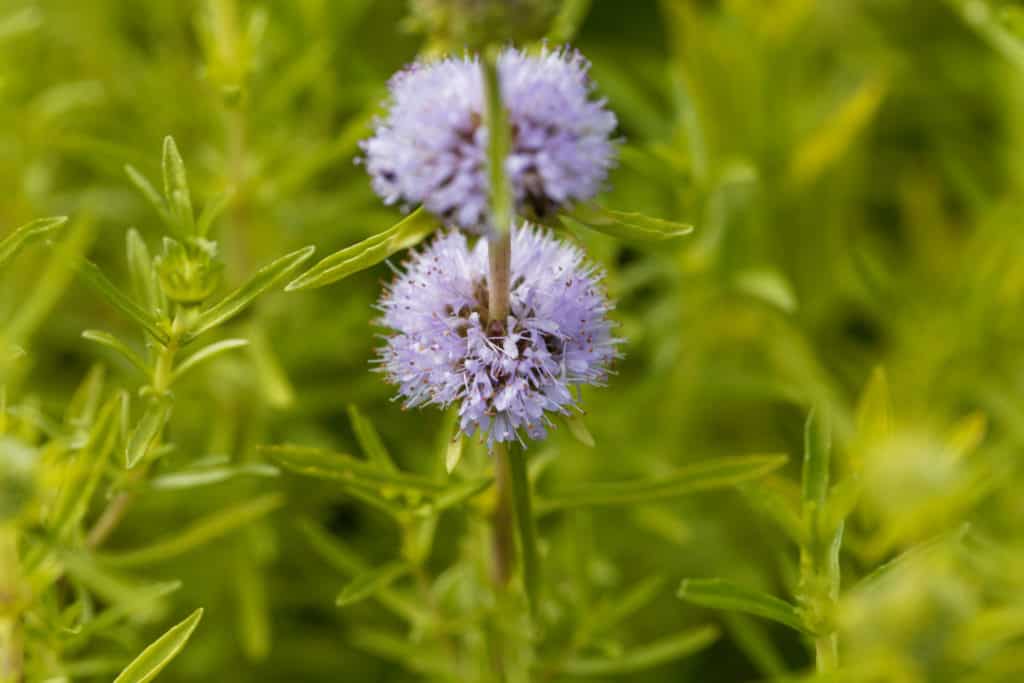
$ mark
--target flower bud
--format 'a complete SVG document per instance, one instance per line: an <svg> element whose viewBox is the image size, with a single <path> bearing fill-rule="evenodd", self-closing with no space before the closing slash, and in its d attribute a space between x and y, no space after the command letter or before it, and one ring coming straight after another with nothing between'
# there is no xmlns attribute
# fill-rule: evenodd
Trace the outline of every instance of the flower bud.
<svg viewBox="0 0 1024 683"><path fill-rule="evenodd" d="M222 265L217 259L217 246L215 242L199 238L189 238L184 244L170 238L163 238L163 252L155 260L161 287L168 299L183 304L196 304L208 298L220 284Z"/></svg>

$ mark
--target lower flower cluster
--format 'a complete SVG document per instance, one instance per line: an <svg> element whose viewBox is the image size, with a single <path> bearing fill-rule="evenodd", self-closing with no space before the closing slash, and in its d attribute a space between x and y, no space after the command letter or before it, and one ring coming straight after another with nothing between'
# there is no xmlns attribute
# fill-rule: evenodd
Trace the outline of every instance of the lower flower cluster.
<svg viewBox="0 0 1024 683"><path fill-rule="evenodd" d="M599 282L601 271L585 261L580 249L557 241L547 232L525 223L512 234L510 312L506 320L490 320L487 311L487 243L481 239L471 248L463 232L447 232L410 258L403 273L386 289L379 306L383 314L380 323L393 331L380 351L381 368L388 380L397 385L407 407L459 404L460 426L464 434L486 433L488 445L522 439L523 432L532 439L543 438L552 422L549 414L568 414L578 401L578 388L583 384L601 385L606 380L619 343L607 314L611 306Z"/></svg>

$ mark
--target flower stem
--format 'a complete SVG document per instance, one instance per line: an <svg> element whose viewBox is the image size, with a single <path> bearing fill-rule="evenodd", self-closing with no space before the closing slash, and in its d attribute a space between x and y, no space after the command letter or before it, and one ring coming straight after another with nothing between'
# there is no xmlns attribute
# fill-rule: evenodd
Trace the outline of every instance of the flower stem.
<svg viewBox="0 0 1024 683"><path fill-rule="evenodd" d="M495 473L496 503L492 518L492 577L496 587L503 588L509 583L515 559L514 517L511 490L511 474L508 449L505 443L495 443L493 450Z"/></svg>
<svg viewBox="0 0 1024 683"><path fill-rule="evenodd" d="M502 101L500 82L498 70L498 59L500 48L493 46L485 52L480 62L485 92L485 123L488 136L488 146L487 150L492 226L493 233L500 237L510 231L514 212L511 187L506 174L505 164L509 154L511 133L506 109Z"/></svg>
<svg viewBox="0 0 1024 683"><path fill-rule="evenodd" d="M819 673L825 673L835 671L838 667L838 636L834 633L818 636L815 640L815 654L816 668Z"/></svg>
<svg viewBox="0 0 1024 683"><path fill-rule="evenodd" d="M17 547L17 531L13 524L0 525L0 683L21 683L23 674L23 648L21 635L20 618L18 614L19 590L19 567Z"/></svg>
<svg viewBox="0 0 1024 683"><path fill-rule="evenodd" d="M530 485L526 464L526 453L521 451L512 454L510 459L511 489L522 552L523 578L524 586L531 610L536 616L540 585L539 568L539 559L530 493Z"/></svg>

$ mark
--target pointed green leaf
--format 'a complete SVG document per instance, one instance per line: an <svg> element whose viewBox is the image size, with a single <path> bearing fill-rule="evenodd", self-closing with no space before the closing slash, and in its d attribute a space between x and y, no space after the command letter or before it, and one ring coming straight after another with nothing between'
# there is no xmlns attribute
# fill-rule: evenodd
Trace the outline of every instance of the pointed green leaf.
<svg viewBox="0 0 1024 683"><path fill-rule="evenodd" d="M618 676L646 670L695 653L709 646L717 640L720 634L719 629L713 626L704 626L667 637L647 645L630 647L621 657L574 657L566 663L564 670L566 674L577 676Z"/></svg>
<svg viewBox="0 0 1024 683"><path fill-rule="evenodd" d="M237 314L252 302L255 298L287 276L314 253L315 247L309 246L285 255L259 270L248 282L216 304L202 312L195 321L185 341L193 339Z"/></svg>
<svg viewBox="0 0 1024 683"><path fill-rule="evenodd" d="M374 266L398 251L414 246L435 231L439 225L439 220L420 208L391 228L326 257L286 286L285 291L293 291L321 287L338 281L353 274Z"/></svg>
<svg viewBox="0 0 1024 683"><path fill-rule="evenodd" d="M573 414L562 417L574 438L582 444L590 448L594 448L596 444L594 439L583 420L582 416Z"/></svg>
<svg viewBox="0 0 1024 683"><path fill-rule="evenodd" d="M155 313L162 312L166 309L166 303L149 250L137 229L132 228L128 230L126 237L126 255L133 286L133 292L142 307Z"/></svg>
<svg viewBox="0 0 1024 683"><path fill-rule="evenodd" d="M164 194L181 237L195 234L195 227L194 216L184 163L172 137L167 135L164 142L162 166L163 170Z"/></svg>
<svg viewBox="0 0 1024 683"><path fill-rule="evenodd" d="M225 508L209 516L194 522L173 536L136 550L101 555L101 559L110 566L123 567L132 567L160 562L179 556L236 530L244 527L277 509L285 502L283 496L278 493L270 493L240 504Z"/></svg>
<svg viewBox="0 0 1024 683"><path fill-rule="evenodd" d="M79 259L76 265L78 273L90 287L120 311L139 324L156 339L162 343L167 343L168 337L156 316L144 309L108 280L97 265L86 259Z"/></svg>
<svg viewBox="0 0 1024 683"><path fill-rule="evenodd" d="M226 339L211 344L198 350L183 360L174 370L172 381L176 381L197 365L222 353L232 350L245 347L249 345L249 341L244 339Z"/></svg>
<svg viewBox="0 0 1024 683"><path fill-rule="evenodd" d="M358 442L369 461L385 469L395 471L396 467L373 425L359 410L354 404L348 404L348 411L349 417Z"/></svg>
<svg viewBox="0 0 1024 683"><path fill-rule="evenodd" d="M451 474L455 469L462 456L464 448L464 436L459 430L447 443L445 454L445 466L447 474Z"/></svg>
<svg viewBox="0 0 1024 683"><path fill-rule="evenodd" d="M778 622L800 631L806 630L797 607L781 599L724 579L686 579L682 581L677 596L685 601L702 606L741 612L758 616Z"/></svg>
<svg viewBox="0 0 1024 683"><path fill-rule="evenodd" d="M621 482L596 482L547 496L538 502L537 508L541 514L559 509L582 506L620 505L636 503L645 503L708 490L731 487L749 480L761 477L785 464L788 459L783 455L754 455L711 459L683 467L670 474L660 477Z"/></svg>
<svg viewBox="0 0 1024 683"><path fill-rule="evenodd" d="M169 399L161 398L152 398L149 403L143 415L132 432L125 450L125 458L126 468L131 469L144 459L158 441L171 414L173 404Z"/></svg>
<svg viewBox="0 0 1024 683"><path fill-rule="evenodd" d="M203 609L199 608L183 621L173 627L149 646L115 679L113 683L146 683L157 676L184 647L203 616Z"/></svg>
<svg viewBox="0 0 1024 683"><path fill-rule="evenodd" d="M611 210L592 204L576 206L570 213L561 217L562 222L570 227L582 226L621 239L636 241L660 241L686 235L693 231L692 225L650 217L637 213Z"/></svg>
<svg viewBox="0 0 1024 683"><path fill-rule="evenodd" d="M67 222L67 217L61 216L34 220L19 227L0 241L0 266L12 256L30 240L49 233Z"/></svg>
<svg viewBox="0 0 1024 683"><path fill-rule="evenodd" d="M443 492L445 488L443 484L423 476L401 472L390 472L345 454L314 448L286 445L265 447L261 449L285 468L299 473L325 479L362 485L368 488L392 488L416 492L422 495L435 495Z"/></svg>
<svg viewBox="0 0 1024 683"><path fill-rule="evenodd" d="M233 191L228 191L219 195L205 205L201 213L196 226L196 232L199 237L206 237L212 225L228 205L233 196Z"/></svg>
<svg viewBox="0 0 1024 683"><path fill-rule="evenodd" d="M125 172L132 183L149 202L168 226L173 228L173 219L168 209L167 203L150 181L139 171L129 164L124 167Z"/></svg>
<svg viewBox="0 0 1024 683"><path fill-rule="evenodd" d="M97 330L84 330L81 336L86 339L103 345L115 351L123 358L136 368L145 376L149 377L150 371L142 357L140 356L125 343L111 334Z"/></svg>
<svg viewBox="0 0 1024 683"><path fill-rule="evenodd" d="M817 410L812 410L807 419L805 427L805 435L802 486L802 497L805 506L813 506L820 512L824 506L829 484L830 472L831 438L829 427L823 413Z"/></svg>
<svg viewBox="0 0 1024 683"><path fill-rule="evenodd" d="M411 567L408 563L400 562L395 562L359 574L348 584L342 589L336 599L336 606L344 607L373 596L379 591L411 571Z"/></svg>
<svg viewBox="0 0 1024 683"><path fill-rule="evenodd" d="M177 490L188 489L216 484L243 476L270 477L279 477L280 471L271 465L263 463L246 463L244 464L190 469L154 477L149 484L151 488L159 490Z"/></svg>

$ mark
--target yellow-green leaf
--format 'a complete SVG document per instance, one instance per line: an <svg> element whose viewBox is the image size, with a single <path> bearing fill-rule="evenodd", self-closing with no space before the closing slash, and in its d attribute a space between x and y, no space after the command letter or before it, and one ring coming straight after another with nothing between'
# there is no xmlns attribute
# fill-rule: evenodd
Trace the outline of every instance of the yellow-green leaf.
<svg viewBox="0 0 1024 683"><path fill-rule="evenodd" d="M157 676L184 647L203 616L203 609L199 608L183 621L173 627L150 645L126 668L120 673L113 683L146 683Z"/></svg>

